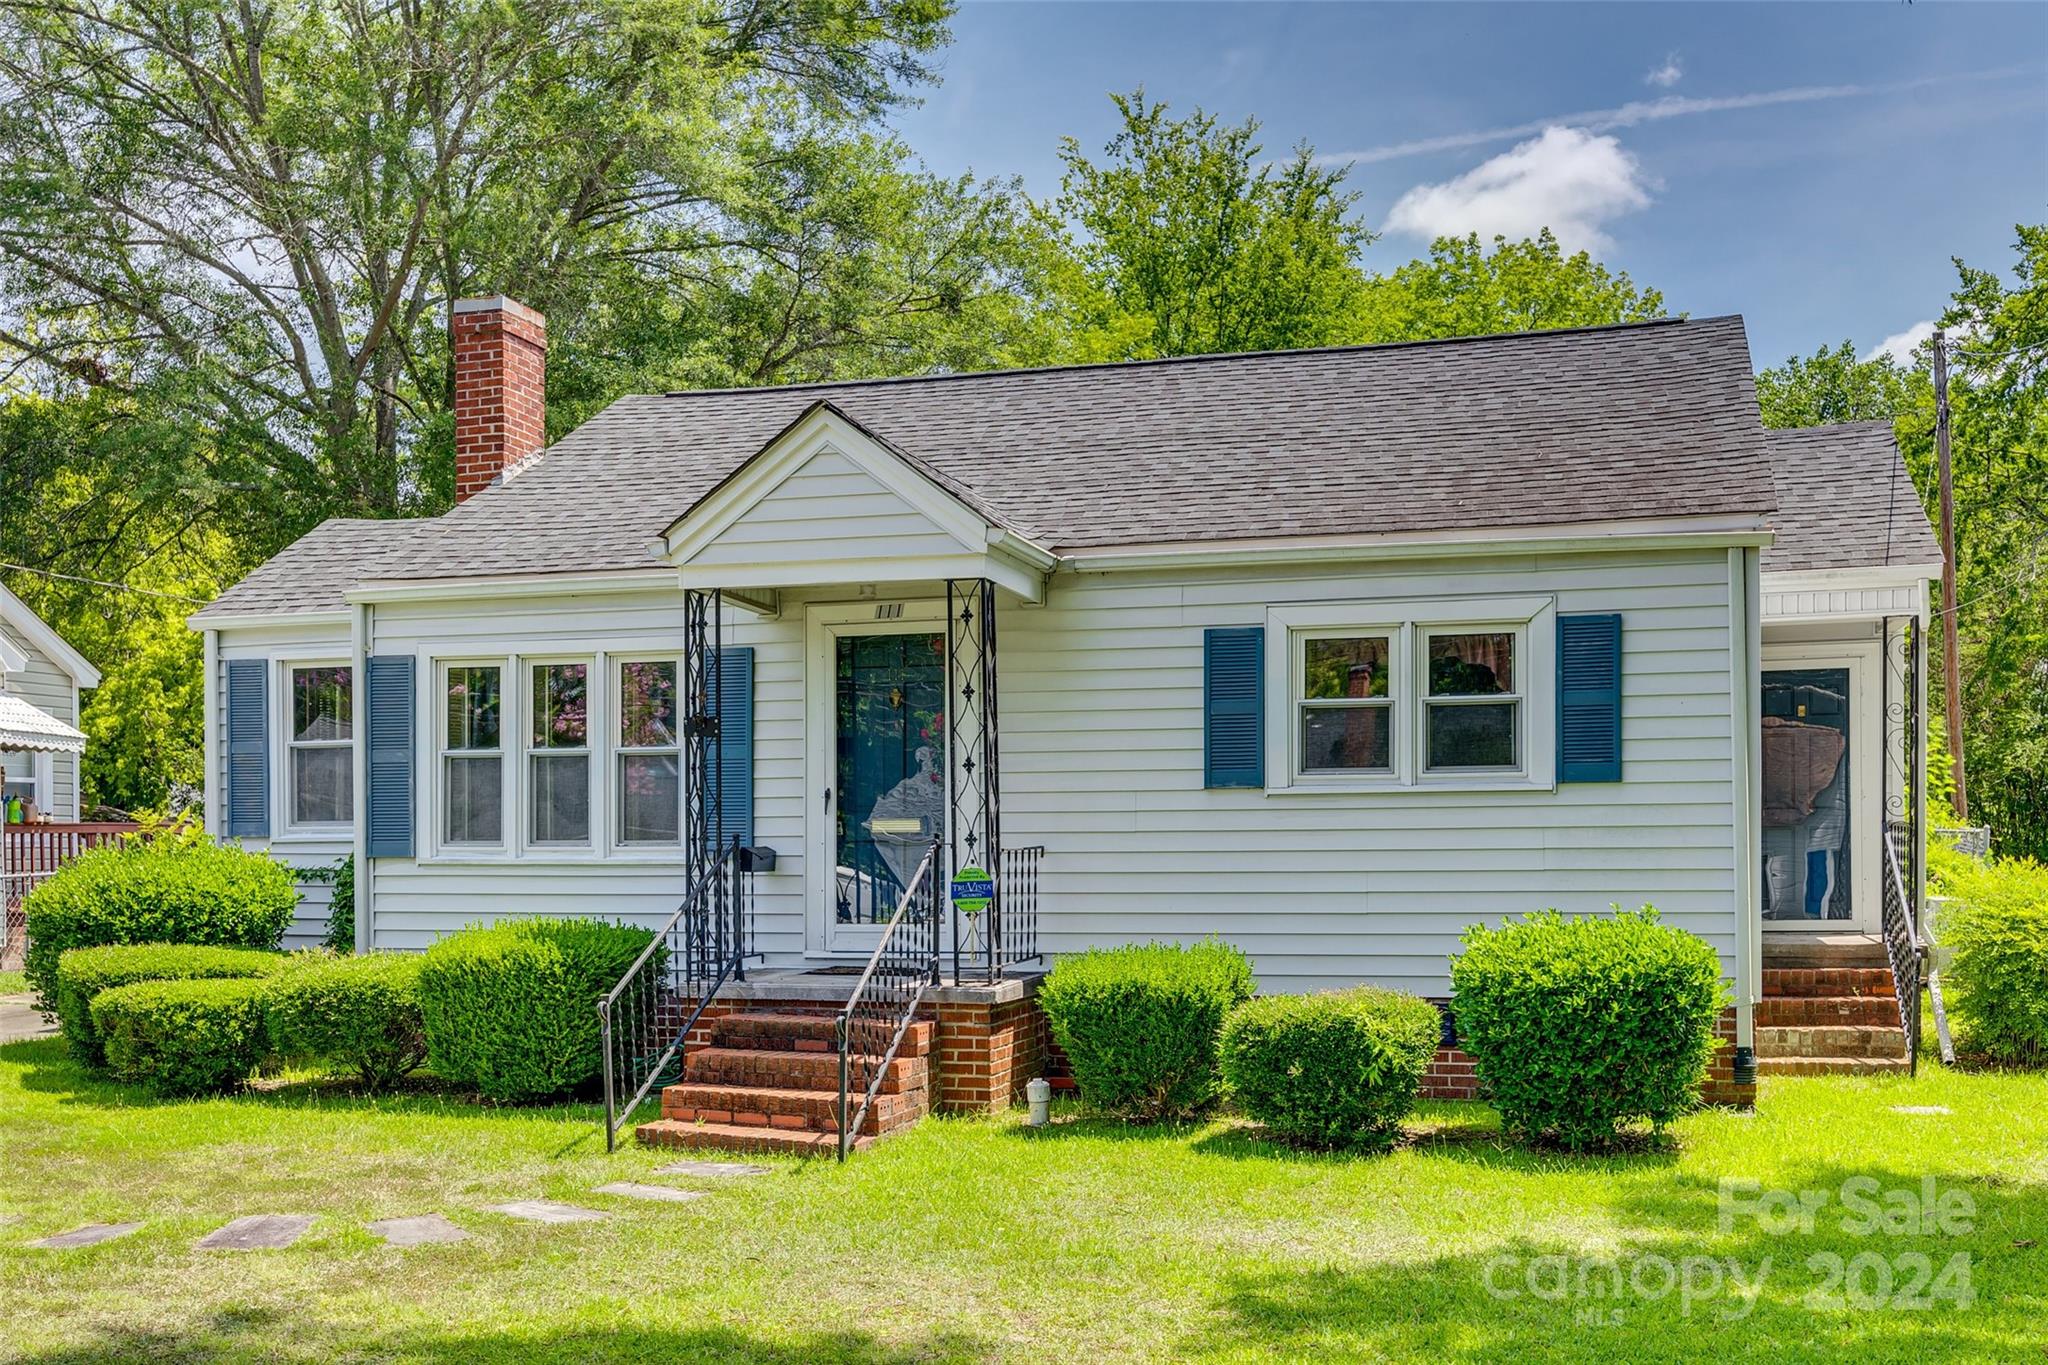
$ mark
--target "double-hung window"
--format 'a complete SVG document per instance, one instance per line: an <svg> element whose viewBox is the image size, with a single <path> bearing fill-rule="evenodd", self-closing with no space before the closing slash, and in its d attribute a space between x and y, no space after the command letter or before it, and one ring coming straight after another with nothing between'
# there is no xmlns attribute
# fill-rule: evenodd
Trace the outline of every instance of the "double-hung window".
<svg viewBox="0 0 2048 1365"><path fill-rule="evenodd" d="M504 755L502 746L503 670L500 665L449 665L443 675L444 725L442 755L443 842L458 846L499 846L503 845Z"/></svg>
<svg viewBox="0 0 2048 1365"><path fill-rule="evenodd" d="M678 723L678 669L675 660L626 660L619 664L619 680L616 791L617 843L622 846L677 845L680 841L681 756Z"/></svg>
<svg viewBox="0 0 2048 1365"><path fill-rule="evenodd" d="M293 826L346 825L353 818L353 724L352 671L347 665L292 667L288 668L290 721L287 733L289 824Z"/></svg>
<svg viewBox="0 0 2048 1365"><path fill-rule="evenodd" d="M1395 721L1392 687L1393 641L1389 634L1305 636L1299 642L1302 651L1299 714L1300 765L1303 772L1392 772Z"/></svg>
<svg viewBox="0 0 2048 1365"><path fill-rule="evenodd" d="M1518 769L1521 763L1521 696L1517 689L1516 630L1461 630L1452 632L1427 631L1427 687L1425 699L1426 769L1432 772Z"/></svg>
<svg viewBox="0 0 2048 1365"><path fill-rule="evenodd" d="M589 664L577 662L531 664L528 807L529 813L528 839L534 846L587 846L591 835L591 765L589 718Z"/></svg>

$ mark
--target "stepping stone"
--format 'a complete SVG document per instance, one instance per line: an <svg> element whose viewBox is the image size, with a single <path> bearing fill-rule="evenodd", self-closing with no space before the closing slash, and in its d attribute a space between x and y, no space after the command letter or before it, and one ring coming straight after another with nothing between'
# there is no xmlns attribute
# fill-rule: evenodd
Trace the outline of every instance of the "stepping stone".
<svg viewBox="0 0 2048 1365"><path fill-rule="evenodd" d="M1937 1105L1909 1105L1905 1106L1891 1106L1892 1112L1911 1115L1948 1115L1952 1112L1949 1107Z"/></svg>
<svg viewBox="0 0 2048 1365"><path fill-rule="evenodd" d="M683 1190L671 1187L630 1182L614 1182L596 1188L594 1192L598 1193L651 1201L674 1202L686 1202L705 1197L704 1192Z"/></svg>
<svg viewBox="0 0 2048 1365"><path fill-rule="evenodd" d="M379 1220L367 1224L368 1230L393 1247L408 1248L423 1245L460 1242L468 1238L469 1234L439 1213Z"/></svg>
<svg viewBox="0 0 2048 1365"><path fill-rule="evenodd" d="M311 1227L314 1220L311 1216L291 1215L249 1215L235 1219L199 1241L196 1249L245 1251L289 1248Z"/></svg>
<svg viewBox="0 0 2048 1365"><path fill-rule="evenodd" d="M144 1226L139 1222L90 1225L29 1243L29 1247L41 1249L72 1249L92 1246L131 1234Z"/></svg>
<svg viewBox="0 0 2048 1365"><path fill-rule="evenodd" d="M602 1220L610 1217L607 1213L558 1202L545 1200L524 1200L489 1206L489 1210L514 1217L547 1224L563 1224Z"/></svg>
<svg viewBox="0 0 2048 1365"><path fill-rule="evenodd" d="M718 1177L760 1176L771 1173L773 1168L754 1164L699 1160L684 1160L658 1168L652 1173L660 1175L672 1175Z"/></svg>

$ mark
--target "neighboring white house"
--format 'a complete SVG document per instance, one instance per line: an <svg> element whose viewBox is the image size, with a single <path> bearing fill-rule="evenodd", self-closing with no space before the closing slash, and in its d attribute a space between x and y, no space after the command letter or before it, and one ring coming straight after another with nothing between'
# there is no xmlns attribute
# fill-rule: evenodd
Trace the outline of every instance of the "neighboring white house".
<svg viewBox="0 0 2048 1365"><path fill-rule="evenodd" d="M0 700L0 771L5 773L0 800L18 798L30 803L50 821L79 820L80 692L98 686L101 674L9 590L0 585L0 697L14 701ZM25 706L61 727L54 730L19 707Z"/></svg>
<svg viewBox="0 0 2048 1365"><path fill-rule="evenodd" d="M916 850L941 837L950 866L1037 856L1036 950L1219 934L1249 951L1267 990L1374 981L1441 998L1462 929L1547 905L1580 912L1651 903L1723 955L1747 1044L1770 932L1875 932L1886 820L1918 821L1926 576L1939 570L1918 500L1881 428L1767 434L1759 422L1743 323L1733 317L1441 342L622 399L543 453L538 446L540 319L506 300L458 304L458 461L467 500L433 521L327 522L192 618L207 640L208 827L310 865L356 852L359 944L410 949L490 916L576 913L660 923L685 892L694 817L754 850L755 947L771 967L864 960Z"/></svg>

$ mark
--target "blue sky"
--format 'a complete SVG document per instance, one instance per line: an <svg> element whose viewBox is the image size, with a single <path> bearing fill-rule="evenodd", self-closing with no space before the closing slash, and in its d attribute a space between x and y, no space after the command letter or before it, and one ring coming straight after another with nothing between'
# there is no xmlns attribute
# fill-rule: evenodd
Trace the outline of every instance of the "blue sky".
<svg viewBox="0 0 2048 1365"><path fill-rule="evenodd" d="M1374 268L1389 269L1421 252L1429 232L1467 228L1523 235L1541 221L1663 293L1674 312L1744 314L1759 366L1847 338L1865 353L1933 318L1954 284L1953 254L1984 268L2008 269L2013 223L2048 221L2048 5L1945 4L1639 5L965 3L937 87L895 124L933 170L1019 176L1041 197L1058 188L1058 139L1069 134L1095 152L1114 130L1107 93L1137 87L1186 111L1198 105L1231 121L1256 115L1273 154L1304 140L1351 171L1364 219L1387 234L1367 251Z"/></svg>

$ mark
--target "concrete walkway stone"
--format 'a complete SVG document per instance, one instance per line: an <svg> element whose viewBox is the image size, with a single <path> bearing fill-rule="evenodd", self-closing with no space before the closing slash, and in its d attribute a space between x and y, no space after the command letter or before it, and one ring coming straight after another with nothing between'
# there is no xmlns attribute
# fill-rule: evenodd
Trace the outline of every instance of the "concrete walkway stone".
<svg viewBox="0 0 2048 1365"><path fill-rule="evenodd" d="M488 1206L491 1211L526 1220L549 1224L562 1224L602 1220L610 1217L607 1213L549 1200L523 1200Z"/></svg>
<svg viewBox="0 0 2048 1365"><path fill-rule="evenodd" d="M686 1202L706 1197L703 1192L678 1189L673 1187L632 1182L613 1182L595 1188L595 1193L652 1201L669 1202Z"/></svg>
<svg viewBox="0 0 2048 1365"><path fill-rule="evenodd" d="M230 1250L237 1251L283 1249L291 1246L311 1227L314 1220L311 1216L271 1214L240 1216L197 1242L197 1248L203 1250Z"/></svg>
<svg viewBox="0 0 2048 1365"><path fill-rule="evenodd" d="M88 1225L27 1244L31 1247L41 1249L69 1249L93 1246L131 1234L144 1226L140 1221L126 1223Z"/></svg>
<svg viewBox="0 0 2048 1365"><path fill-rule="evenodd" d="M718 1177L756 1176L770 1174L773 1168L756 1164L700 1160L684 1160L657 1168L653 1173L657 1175L672 1175Z"/></svg>
<svg viewBox="0 0 2048 1365"><path fill-rule="evenodd" d="M57 1031L55 1025L32 1008L32 996L23 995L0 997L0 1044L29 1040L54 1035Z"/></svg>
<svg viewBox="0 0 2048 1365"><path fill-rule="evenodd" d="M369 1231L380 1237L391 1247L408 1248L422 1245L452 1243L467 1240L470 1234L451 1222L443 1214L435 1213L426 1215L394 1218L375 1221L367 1225Z"/></svg>

